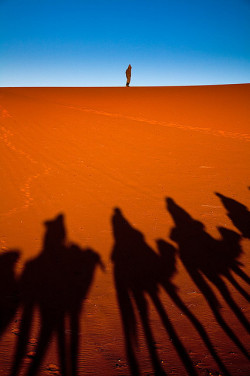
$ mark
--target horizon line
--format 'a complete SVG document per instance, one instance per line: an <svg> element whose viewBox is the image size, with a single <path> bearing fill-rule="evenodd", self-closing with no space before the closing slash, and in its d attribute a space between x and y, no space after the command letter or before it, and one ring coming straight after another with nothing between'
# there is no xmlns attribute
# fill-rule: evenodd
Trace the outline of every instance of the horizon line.
<svg viewBox="0 0 250 376"><path fill-rule="evenodd" d="M250 82L241 82L243 83L238 83L208 84L204 84L184 85L166 85L146 86L129 86L130 90L132 88L167 88L188 87L200 87L221 86L228 86L245 85L249 85L250 83ZM125 84L120 86L0 86L0 89L9 88L61 88L94 88L98 89L98 88L102 89L117 88L124 88L128 89Z"/></svg>

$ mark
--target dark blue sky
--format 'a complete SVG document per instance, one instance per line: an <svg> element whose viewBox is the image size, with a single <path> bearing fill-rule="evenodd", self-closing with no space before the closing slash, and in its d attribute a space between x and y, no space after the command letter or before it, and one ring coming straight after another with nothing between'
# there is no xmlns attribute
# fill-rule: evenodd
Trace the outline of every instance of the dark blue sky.
<svg viewBox="0 0 250 376"><path fill-rule="evenodd" d="M250 82L250 0L77 0L0 0L0 86L125 86L125 70L128 64L132 64L132 75L131 86L186 85L237 83Z"/></svg>

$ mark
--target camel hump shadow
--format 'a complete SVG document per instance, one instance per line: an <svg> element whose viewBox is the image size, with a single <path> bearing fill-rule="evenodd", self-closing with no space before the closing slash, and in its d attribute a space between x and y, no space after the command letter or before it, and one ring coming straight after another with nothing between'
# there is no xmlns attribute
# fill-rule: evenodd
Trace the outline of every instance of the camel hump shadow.
<svg viewBox="0 0 250 376"><path fill-rule="evenodd" d="M216 276L227 274L231 269L243 265L238 259L242 256L243 252L240 244L241 236L236 232L223 227L218 227L221 237L220 239L216 239L206 232L204 224L201 222L192 218L190 214L178 205L177 205L173 199L166 198L167 208L173 219L175 226L171 231L170 238L179 245L179 254L184 264L192 269L196 268L212 278Z"/></svg>

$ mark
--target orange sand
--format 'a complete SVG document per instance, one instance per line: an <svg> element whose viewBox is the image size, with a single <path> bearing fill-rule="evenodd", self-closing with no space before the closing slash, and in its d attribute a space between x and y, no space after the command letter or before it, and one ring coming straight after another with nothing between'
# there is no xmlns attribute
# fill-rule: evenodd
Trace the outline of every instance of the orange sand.
<svg viewBox="0 0 250 376"><path fill-rule="evenodd" d="M106 273L98 269L82 314L80 337L79 375L129 375L119 310L113 281L111 255L114 241L111 224L113 209L118 206L132 226L144 234L146 242L156 251L155 240L161 238L177 246L168 238L174 222L166 208L165 197L171 197L194 218L202 222L207 232L215 238L219 238L218 225L240 232L227 215L227 211L214 192L218 192L249 207L250 127L250 84L202 87L105 88L0 88L1 205L0 214L0 240L1 252L11 249L21 250L22 257L17 269L21 272L23 263L38 254L41 249L45 229L42 223L62 212L65 216L68 240L73 241L82 247L89 246L100 254L106 266ZM213 344L232 375L249 375L249 364L244 356L223 331L216 321L204 298L192 281L178 258L178 271L173 279L184 302L200 320L210 337ZM162 300L171 321L200 375L215 374L219 369L191 324L163 291ZM160 359L167 374L182 375L186 372L153 307L151 321ZM19 324L12 322L1 339L0 348L0 375L7 375L13 359L14 345L17 338L13 331ZM220 295L216 293L221 303L223 316L248 350L250 342L245 330ZM139 324L139 350L137 356L143 374L153 374L142 330ZM55 345L52 341L41 368L40 375L56 374L47 370L49 363L58 364ZM249 240L242 237L241 244L244 253L240 260L244 271L249 273L250 251ZM249 308L245 299L236 289L226 282L235 301L245 315L249 314ZM246 290L248 286L240 277L235 277Z"/></svg>

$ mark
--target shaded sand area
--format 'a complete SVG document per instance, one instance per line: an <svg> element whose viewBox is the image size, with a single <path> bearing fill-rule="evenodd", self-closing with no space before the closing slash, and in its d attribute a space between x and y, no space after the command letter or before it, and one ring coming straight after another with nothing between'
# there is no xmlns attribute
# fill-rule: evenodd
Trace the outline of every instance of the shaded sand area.
<svg viewBox="0 0 250 376"><path fill-rule="evenodd" d="M1 201L0 224L1 316L0 375L155 375L249 375L249 310L250 220L249 209L250 126L250 84L200 87L118 88L0 88Z"/></svg>

